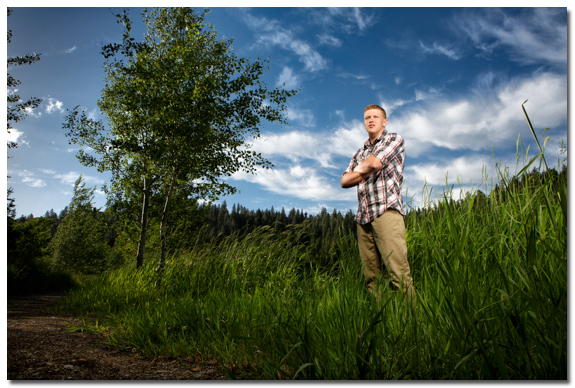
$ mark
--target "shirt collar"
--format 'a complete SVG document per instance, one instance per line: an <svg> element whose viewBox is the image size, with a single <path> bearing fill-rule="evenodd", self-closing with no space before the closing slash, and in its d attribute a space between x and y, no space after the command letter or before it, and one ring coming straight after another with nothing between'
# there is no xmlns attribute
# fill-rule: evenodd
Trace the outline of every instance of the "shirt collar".
<svg viewBox="0 0 575 388"><path fill-rule="evenodd" d="M364 149L369 147L373 146L384 139L387 134L387 132L384 128L384 130L380 135L373 143L373 145L370 141L368 137L367 141L364 144Z"/></svg>

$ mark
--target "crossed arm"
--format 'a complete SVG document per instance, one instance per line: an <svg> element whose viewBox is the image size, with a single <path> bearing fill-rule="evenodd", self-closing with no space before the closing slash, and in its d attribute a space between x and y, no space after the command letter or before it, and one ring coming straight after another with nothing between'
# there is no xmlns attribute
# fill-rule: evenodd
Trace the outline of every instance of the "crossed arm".
<svg viewBox="0 0 575 388"><path fill-rule="evenodd" d="M344 174L341 179L341 188L350 188L356 186L358 183L367 178L374 173L382 169L383 165L380 160L373 156L369 156L368 158L355 167L353 171L349 173Z"/></svg>

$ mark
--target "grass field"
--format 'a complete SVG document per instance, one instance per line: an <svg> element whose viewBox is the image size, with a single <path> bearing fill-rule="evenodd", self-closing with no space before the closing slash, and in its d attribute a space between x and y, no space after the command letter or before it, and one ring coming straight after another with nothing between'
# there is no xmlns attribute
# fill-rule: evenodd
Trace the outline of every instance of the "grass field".
<svg viewBox="0 0 575 388"><path fill-rule="evenodd" d="M567 174L553 175L527 174L528 167L514 178L502 171L488 197L474 193L462 201L453 201L448 195L406 218L409 257L417 293L417 308L405 303L401 294L391 290L379 304L365 290L355 235L341 229L336 246L338 261L328 266L316 264L299 239L302 230L296 225L281 233L271 228L261 228L242 239L231 239L198 248L171 260L160 277L154 262L137 271L130 266L95 277L68 297L63 308L80 314L95 313L100 317L99 325L110 330L109 342L117 347L136 348L150 356L165 355L216 358L228 371L231 378L244 378L243 371L262 379L567 379Z"/></svg>

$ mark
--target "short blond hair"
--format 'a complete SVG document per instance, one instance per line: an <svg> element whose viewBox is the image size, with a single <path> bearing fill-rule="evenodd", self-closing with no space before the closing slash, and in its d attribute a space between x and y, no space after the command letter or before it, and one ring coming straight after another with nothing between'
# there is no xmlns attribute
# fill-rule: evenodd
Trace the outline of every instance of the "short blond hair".
<svg viewBox="0 0 575 388"><path fill-rule="evenodd" d="M374 104L370 104L364 109L364 113L369 110L376 109L381 110L383 113L383 119L386 119L386 112L383 108L379 106Z"/></svg>

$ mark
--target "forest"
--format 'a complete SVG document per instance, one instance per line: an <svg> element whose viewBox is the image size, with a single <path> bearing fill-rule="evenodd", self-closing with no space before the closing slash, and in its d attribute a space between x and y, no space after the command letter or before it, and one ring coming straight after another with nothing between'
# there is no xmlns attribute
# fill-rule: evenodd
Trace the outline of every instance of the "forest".
<svg viewBox="0 0 575 388"><path fill-rule="evenodd" d="M83 209L87 222L80 228L70 228L68 220L60 230L60 235L65 234L70 243L67 249L74 255L84 252L84 260L91 265L70 259L60 262L54 258L54 239L60 226L69 214L74 204L67 206L58 214L52 208L41 217L36 217L32 214L15 217L15 208L9 209L7 238L8 244L9 292L40 292L49 284L32 276L41 268L46 271L43 275L49 275L55 267L64 271L59 275L74 273L89 275L124 266L135 265L134 254L137 236L128 236L112 209L94 209L89 202ZM329 212L324 208L317 215L309 215L301 210L292 208L288 213L283 209L249 210L239 204L234 204L230 211L225 200L221 204L199 205L191 212L181 216L173 232L168 234L169 257L176 257L196 247L221 242L241 239L259 229L268 228L282 234L289 229L298 228L301 243L313 257L326 264L335 260L333 249L341 233L351 233L355 231L354 213L350 211L343 215L338 211ZM89 240L95 229L100 240L90 242L105 248L94 251L93 257L87 257L85 244L78 242ZM152 238L145 261L157 262L159 256L158 243ZM151 229L157 229L157 225L152 222ZM59 284L59 278L53 284Z"/></svg>

